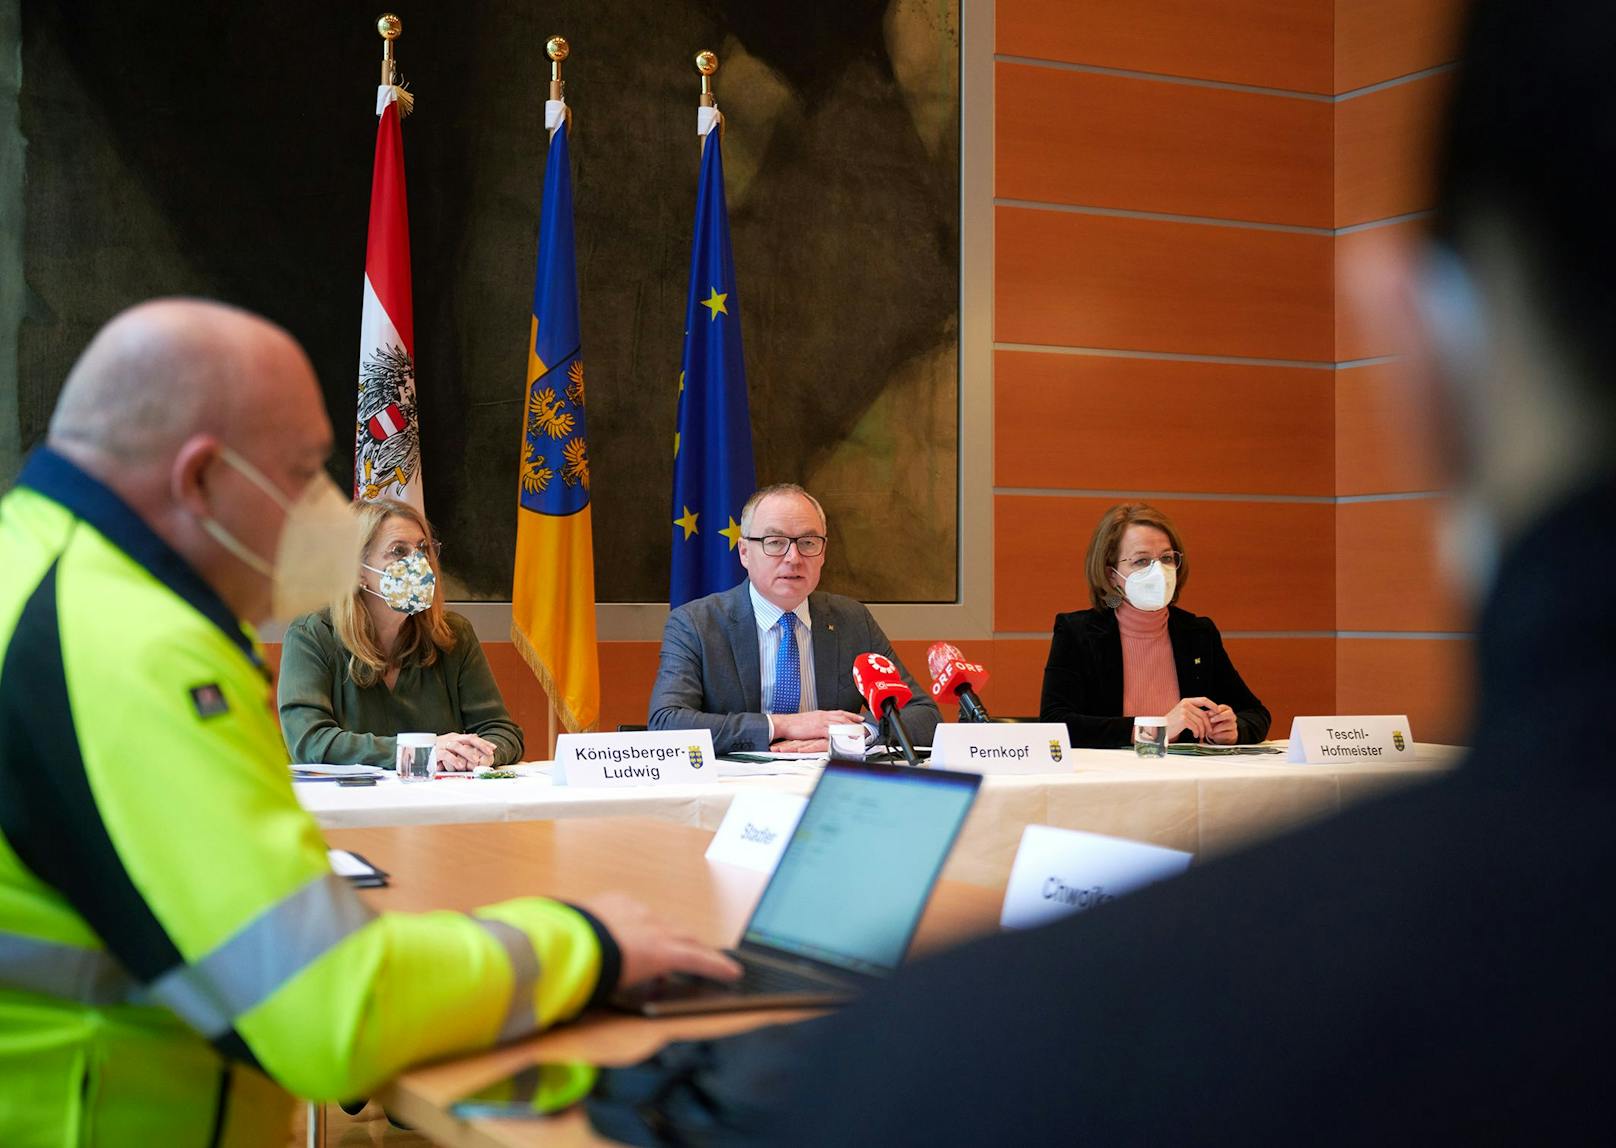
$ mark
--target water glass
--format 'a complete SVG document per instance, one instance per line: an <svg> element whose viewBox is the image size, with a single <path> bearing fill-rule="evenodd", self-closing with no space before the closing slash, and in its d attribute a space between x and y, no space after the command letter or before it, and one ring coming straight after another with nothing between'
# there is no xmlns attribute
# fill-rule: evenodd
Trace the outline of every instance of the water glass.
<svg viewBox="0 0 1616 1148"><path fill-rule="evenodd" d="M1166 756L1167 732L1167 723L1165 717L1136 717L1134 721L1133 734L1133 743L1136 754L1142 758L1160 758Z"/></svg>
<svg viewBox="0 0 1616 1148"><path fill-rule="evenodd" d="M430 733L403 733L398 735L395 761L397 776L401 782L431 781L433 777L432 759L437 735Z"/></svg>

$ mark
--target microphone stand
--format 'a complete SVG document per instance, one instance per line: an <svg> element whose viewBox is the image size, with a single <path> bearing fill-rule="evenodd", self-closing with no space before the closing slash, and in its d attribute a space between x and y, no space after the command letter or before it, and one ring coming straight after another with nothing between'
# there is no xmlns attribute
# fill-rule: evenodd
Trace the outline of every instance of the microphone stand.
<svg viewBox="0 0 1616 1148"><path fill-rule="evenodd" d="M897 703L890 697L884 701L882 709L883 728L888 731L887 743L889 748L895 739L909 767L920 768L920 761L910 738L899 716Z"/></svg>
<svg viewBox="0 0 1616 1148"><path fill-rule="evenodd" d="M968 688L963 688L956 693L956 698L959 706L962 722L973 723L989 723L991 719L983 704L973 691Z"/></svg>

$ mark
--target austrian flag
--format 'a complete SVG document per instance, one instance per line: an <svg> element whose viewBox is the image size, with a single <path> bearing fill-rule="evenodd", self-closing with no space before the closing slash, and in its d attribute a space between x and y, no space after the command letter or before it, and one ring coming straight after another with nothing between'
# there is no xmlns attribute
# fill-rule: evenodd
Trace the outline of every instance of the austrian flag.
<svg viewBox="0 0 1616 1148"><path fill-rule="evenodd" d="M422 508L420 445L414 357L412 295L407 208L398 87L382 84L377 95L378 132L374 164L361 324L354 485L356 499L396 498Z"/></svg>

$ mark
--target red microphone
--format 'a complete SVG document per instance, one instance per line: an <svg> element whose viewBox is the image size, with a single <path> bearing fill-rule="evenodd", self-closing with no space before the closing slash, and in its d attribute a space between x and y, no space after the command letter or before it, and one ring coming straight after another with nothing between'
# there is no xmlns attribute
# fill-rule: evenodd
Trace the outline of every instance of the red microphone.
<svg viewBox="0 0 1616 1148"><path fill-rule="evenodd" d="M983 723L992 720L974 689L985 685L989 676L983 665L966 661L958 648L948 643L936 642L928 649L927 659L932 681L931 692L936 701L959 705L961 722Z"/></svg>
<svg viewBox="0 0 1616 1148"><path fill-rule="evenodd" d="M913 699L913 692L903 680L892 660L883 655L875 653L864 653L855 658L852 671L855 684L873 714L879 717L911 766L919 766L919 761L910 738L899 714L899 709Z"/></svg>

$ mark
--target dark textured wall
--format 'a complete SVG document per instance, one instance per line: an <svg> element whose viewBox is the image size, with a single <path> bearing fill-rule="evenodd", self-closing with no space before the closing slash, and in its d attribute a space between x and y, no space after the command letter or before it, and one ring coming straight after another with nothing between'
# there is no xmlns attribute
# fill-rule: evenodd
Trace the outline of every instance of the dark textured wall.
<svg viewBox="0 0 1616 1148"><path fill-rule="evenodd" d="M815 4L629 0L551 4L543 14L506 2L401 7L400 67L419 103L405 125L427 508L447 541L446 563L468 597L508 597L521 395L543 160L544 37L568 35L584 350L588 366L599 599L656 602L666 597L672 438L696 165L694 50L713 46L725 61L718 81L760 481L799 479L819 491L832 515L833 550L826 585L873 600L936 600L954 597L957 475L958 22L954 0L836 0ZM27 144L24 237L25 314L19 333L17 401L22 446L39 441L63 374L92 331L119 308L157 293L213 295L268 314L303 339L321 376L340 443L354 416L358 323L379 56L374 5L238 3L230 6L22 2L21 125ZM332 473L346 485L352 459L335 457Z"/></svg>

